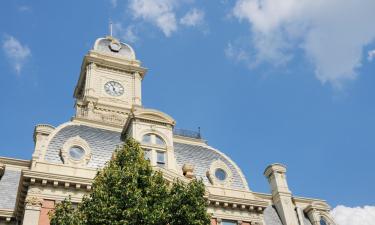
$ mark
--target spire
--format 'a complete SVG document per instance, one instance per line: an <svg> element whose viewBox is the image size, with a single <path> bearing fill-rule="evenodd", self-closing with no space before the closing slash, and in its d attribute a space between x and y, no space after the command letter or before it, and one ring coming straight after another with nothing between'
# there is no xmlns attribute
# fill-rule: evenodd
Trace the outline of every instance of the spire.
<svg viewBox="0 0 375 225"><path fill-rule="evenodd" d="M113 35L113 24L111 19L109 22L109 33L112 38Z"/></svg>

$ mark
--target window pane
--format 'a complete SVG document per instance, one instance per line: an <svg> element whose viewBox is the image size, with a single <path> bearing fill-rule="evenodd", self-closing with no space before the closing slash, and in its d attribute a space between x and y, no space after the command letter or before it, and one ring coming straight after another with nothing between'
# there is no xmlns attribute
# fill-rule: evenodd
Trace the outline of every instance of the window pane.
<svg viewBox="0 0 375 225"><path fill-rule="evenodd" d="M142 143L149 144L151 144L151 134L147 134L145 135L144 135L142 139Z"/></svg>
<svg viewBox="0 0 375 225"><path fill-rule="evenodd" d="M77 146L74 146L70 148L69 153L72 159L73 158L75 160L79 160L84 156L85 152L81 147Z"/></svg>
<svg viewBox="0 0 375 225"><path fill-rule="evenodd" d="M223 220L221 224L224 225L236 225L239 224L235 221L233 221Z"/></svg>
<svg viewBox="0 0 375 225"><path fill-rule="evenodd" d="M151 149L144 149L144 158L147 160L151 161Z"/></svg>
<svg viewBox="0 0 375 225"><path fill-rule="evenodd" d="M157 164L160 165L164 165L165 163L165 153L163 152L157 152Z"/></svg>
<svg viewBox="0 0 375 225"><path fill-rule="evenodd" d="M156 135L155 136L155 144L158 145L165 146L165 142L164 141L160 136Z"/></svg>
<svg viewBox="0 0 375 225"><path fill-rule="evenodd" d="M215 175L215 176L218 180L223 181L226 179L227 175L225 171L223 169L219 168L217 170L216 168Z"/></svg>
<svg viewBox="0 0 375 225"><path fill-rule="evenodd" d="M327 224L322 218L320 221L320 225L327 225Z"/></svg>

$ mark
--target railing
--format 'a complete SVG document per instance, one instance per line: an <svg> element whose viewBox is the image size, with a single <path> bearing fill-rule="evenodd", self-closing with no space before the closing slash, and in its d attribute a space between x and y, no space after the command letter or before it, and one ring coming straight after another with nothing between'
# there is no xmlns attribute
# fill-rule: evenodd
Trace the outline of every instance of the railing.
<svg viewBox="0 0 375 225"><path fill-rule="evenodd" d="M176 135L186 137L198 139L201 139L202 138L200 130L200 128L198 128L198 131L193 131L184 129L180 129L176 128L173 131L174 135Z"/></svg>

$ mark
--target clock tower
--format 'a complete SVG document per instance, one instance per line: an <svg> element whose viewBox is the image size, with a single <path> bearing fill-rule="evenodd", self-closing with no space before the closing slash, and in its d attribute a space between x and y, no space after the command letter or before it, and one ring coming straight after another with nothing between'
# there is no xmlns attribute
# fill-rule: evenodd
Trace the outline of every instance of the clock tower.
<svg viewBox="0 0 375 225"><path fill-rule="evenodd" d="M141 92L141 83L147 70L141 66L141 62L137 60L133 49L128 45L111 36L106 37L97 39L92 50L84 57L81 68L79 79L74 92L76 113L73 120L79 122L83 122L95 123L102 126L106 126L122 128L125 123L132 108L140 107L142 105Z"/></svg>

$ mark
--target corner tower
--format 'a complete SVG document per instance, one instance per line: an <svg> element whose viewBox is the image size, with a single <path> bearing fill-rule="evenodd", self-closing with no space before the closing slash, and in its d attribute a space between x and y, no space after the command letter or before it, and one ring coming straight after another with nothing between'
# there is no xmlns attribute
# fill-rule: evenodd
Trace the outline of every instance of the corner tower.
<svg viewBox="0 0 375 225"><path fill-rule="evenodd" d="M73 120L83 122L96 123L100 125L122 128L125 123L131 108L142 105L141 88L141 83L147 70L141 66L141 62L137 60L134 50L128 45L111 36L97 39L92 50L84 57L81 68L79 79L74 92L76 113Z"/></svg>

